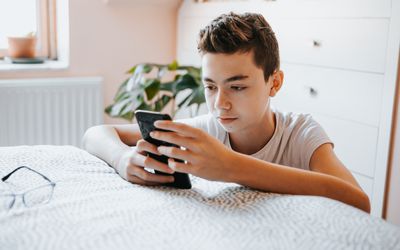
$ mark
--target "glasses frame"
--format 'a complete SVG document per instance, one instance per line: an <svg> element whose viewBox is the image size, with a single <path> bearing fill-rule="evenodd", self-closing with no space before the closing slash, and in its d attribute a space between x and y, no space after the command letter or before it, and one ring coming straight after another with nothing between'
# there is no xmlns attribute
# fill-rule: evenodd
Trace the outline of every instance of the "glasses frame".
<svg viewBox="0 0 400 250"><path fill-rule="evenodd" d="M0 195L0 197L10 196L12 197L12 201L7 209L9 210L13 207L15 203L16 197L21 196L24 206L28 208L37 205L43 204L47 204L52 198L54 190L56 184L47 177L39 172L29 167L25 166L21 166L15 169L5 176L1 178L2 182L4 182L12 176L12 174L21 169L25 168L34 172L43 177L43 179L44 179L49 182L49 183L24 191L26 192L20 193L12 193ZM45 202L37 204L36 204L32 206L27 205L26 201L25 200L25 195L28 193L41 188L45 187L47 186L51 186L51 193L49 199Z"/></svg>

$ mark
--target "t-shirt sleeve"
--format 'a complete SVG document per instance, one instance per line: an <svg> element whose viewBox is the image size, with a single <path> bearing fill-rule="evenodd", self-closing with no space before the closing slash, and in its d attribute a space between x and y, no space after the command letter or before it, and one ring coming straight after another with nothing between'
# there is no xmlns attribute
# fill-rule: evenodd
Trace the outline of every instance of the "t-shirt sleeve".
<svg viewBox="0 0 400 250"><path fill-rule="evenodd" d="M317 148L324 144L329 143L335 146L321 125L316 121L309 115L305 115L303 118L304 120L296 124L296 128L294 128L292 136L292 146L297 150L295 150L298 154L296 158L298 159L302 169L310 170L310 162L312 155Z"/></svg>

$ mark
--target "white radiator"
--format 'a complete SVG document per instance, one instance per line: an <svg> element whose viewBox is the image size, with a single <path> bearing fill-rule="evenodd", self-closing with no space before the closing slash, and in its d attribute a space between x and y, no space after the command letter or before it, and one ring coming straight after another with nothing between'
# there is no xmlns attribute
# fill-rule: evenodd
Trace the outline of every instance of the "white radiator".
<svg viewBox="0 0 400 250"><path fill-rule="evenodd" d="M86 129L94 125L102 124L103 118L102 78L98 77L85 77L83 78L60 78L36 79L0 80L0 146L29 145L45 144L60 145L72 145L81 147L81 139Z"/></svg>

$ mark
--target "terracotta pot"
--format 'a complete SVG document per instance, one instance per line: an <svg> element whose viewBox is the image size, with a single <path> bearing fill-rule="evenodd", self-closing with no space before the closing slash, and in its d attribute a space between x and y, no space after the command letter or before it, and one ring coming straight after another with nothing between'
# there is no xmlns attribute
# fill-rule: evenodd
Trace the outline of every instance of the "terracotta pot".
<svg viewBox="0 0 400 250"><path fill-rule="evenodd" d="M35 57L36 47L36 37L32 36L34 37L8 37L8 43L9 45L8 50L8 54L10 57L21 58L31 58Z"/></svg>

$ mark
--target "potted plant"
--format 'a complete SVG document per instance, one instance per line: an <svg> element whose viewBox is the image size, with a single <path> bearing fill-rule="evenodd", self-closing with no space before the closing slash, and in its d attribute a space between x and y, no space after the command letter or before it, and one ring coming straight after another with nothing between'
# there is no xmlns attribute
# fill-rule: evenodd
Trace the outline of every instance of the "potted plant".
<svg viewBox="0 0 400 250"><path fill-rule="evenodd" d="M36 53L36 44L37 40L36 36L34 32L31 32L25 36L23 36L17 37L19 36L8 37L8 55L13 58L31 58L35 57Z"/></svg>
<svg viewBox="0 0 400 250"><path fill-rule="evenodd" d="M105 109L105 112L112 117L119 117L127 120L132 121L136 110L162 111L167 105L171 105L171 111L169 112L172 117L181 109L197 105L197 113L201 104L205 102L204 89L201 80L201 68L190 66L181 66L175 61L170 64L164 64L144 63L133 66L128 72L130 75L120 86L114 98L114 102ZM178 94L182 94L184 98L176 104L176 98ZM172 79L168 80L166 76L173 74Z"/></svg>

